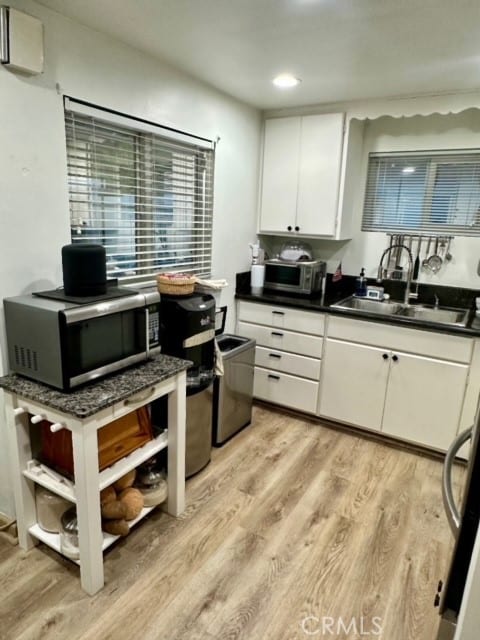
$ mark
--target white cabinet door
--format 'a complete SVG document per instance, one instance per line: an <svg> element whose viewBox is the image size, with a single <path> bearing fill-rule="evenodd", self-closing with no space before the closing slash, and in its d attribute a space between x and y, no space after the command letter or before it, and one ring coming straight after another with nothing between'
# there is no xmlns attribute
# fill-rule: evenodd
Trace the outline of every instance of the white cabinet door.
<svg viewBox="0 0 480 640"><path fill-rule="evenodd" d="M332 339L326 339L322 371L319 407L319 415L329 418L375 430L381 430L382 419L390 360L390 353L384 349L356 344Z"/></svg>
<svg viewBox="0 0 480 640"><path fill-rule="evenodd" d="M334 236L338 211L339 186L341 169L343 138L344 114L340 113L334 113L302 117L301 134L296 226L298 226L300 234Z"/></svg>
<svg viewBox="0 0 480 640"><path fill-rule="evenodd" d="M259 230L264 233L288 233L288 227L294 230L297 204L298 172L301 118L297 117L266 120L265 128L262 185L261 196L260 221Z"/></svg>
<svg viewBox="0 0 480 640"><path fill-rule="evenodd" d="M336 232L343 145L344 113L334 113L300 117L281 118L266 120L265 127L259 232L287 234L291 232L303 235L334 237Z"/></svg>
<svg viewBox="0 0 480 640"><path fill-rule="evenodd" d="M458 364L426 357L393 352L385 405L383 424L383 432L406 440L425 445L446 450L457 433L468 376L468 365Z"/></svg>

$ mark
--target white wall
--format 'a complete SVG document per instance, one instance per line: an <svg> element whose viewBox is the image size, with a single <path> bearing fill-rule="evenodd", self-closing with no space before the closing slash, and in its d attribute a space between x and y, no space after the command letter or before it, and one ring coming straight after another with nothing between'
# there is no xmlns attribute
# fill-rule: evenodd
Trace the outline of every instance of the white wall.
<svg viewBox="0 0 480 640"><path fill-rule="evenodd" d="M260 113L203 84L165 64L119 42L65 18L30 0L12 0L9 5L40 18L45 26L45 74L31 78L18 76L0 67L0 299L8 296L61 285L61 248L70 238L62 93L77 98L212 139L220 138L216 154L215 177L213 258L213 277L226 277L231 286L222 292L221 303L229 305L232 326L235 273L249 268L248 242L254 238L256 226L256 208L260 130ZM8 476L5 425L0 419L0 511L13 515L13 504ZM0 369L7 370L3 316L0 312Z"/></svg>

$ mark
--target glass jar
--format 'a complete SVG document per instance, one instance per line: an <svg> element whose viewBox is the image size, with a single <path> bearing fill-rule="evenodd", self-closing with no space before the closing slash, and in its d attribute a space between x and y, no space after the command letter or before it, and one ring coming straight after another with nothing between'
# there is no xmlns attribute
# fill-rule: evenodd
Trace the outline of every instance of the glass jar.
<svg viewBox="0 0 480 640"><path fill-rule="evenodd" d="M43 487L37 485L35 491L37 519L38 525L44 530L51 533L59 533L61 530L61 518L63 513L71 506L71 502L57 495Z"/></svg>
<svg viewBox="0 0 480 640"><path fill-rule="evenodd" d="M60 543L61 553L73 560L78 560L80 555L78 537L78 525L76 507L72 507L63 513L61 520Z"/></svg>

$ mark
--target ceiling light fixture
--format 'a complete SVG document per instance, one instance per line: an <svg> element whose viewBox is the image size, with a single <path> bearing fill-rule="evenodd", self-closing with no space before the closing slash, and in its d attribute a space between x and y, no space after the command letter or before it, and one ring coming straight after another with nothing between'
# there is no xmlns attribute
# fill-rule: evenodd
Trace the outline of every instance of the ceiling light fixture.
<svg viewBox="0 0 480 640"><path fill-rule="evenodd" d="M302 81L298 78L297 78L291 74L287 73L283 73L275 77L272 82L276 87L281 88L291 88L296 86Z"/></svg>

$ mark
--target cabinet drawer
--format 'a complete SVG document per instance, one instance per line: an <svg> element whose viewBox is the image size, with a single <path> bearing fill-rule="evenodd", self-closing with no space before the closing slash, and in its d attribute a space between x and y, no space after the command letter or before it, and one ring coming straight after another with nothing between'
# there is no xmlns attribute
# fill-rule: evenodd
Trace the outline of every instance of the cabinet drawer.
<svg viewBox="0 0 480 640"><path fill-rule="evenodd" d="M393 351L400 351L424 355L445 360L467 363L471 360L473 348L473 340L469 338L422 330L335 316L330 316L328 327L328 337L391 349Z"/></svg>
<svg viewBox="0 0 480 640"><path fill-rule="evenodd" d="M318 389L318 383L283 373L276 373L259 367L255 367L254 390L254 396L261 399L274 403L310 413L316 413Z"/></svg>
<svg viewBox="0 0 480 640"><path fill-rule="evenodd" d="M323 338L284 330L278 328L274 328L243 322L238 322L238 331L239 335L256 339L257 345L265 347L309 356L317 358L321 358L322 352Z"/></svg>
<svg viewBox="0 0 480 640"><path fill-rule="evenodd" d="M320 375L320 369L321 361L317 359L290 353L284 352L274 349L268 349L264 347L256 347L255 358L255 364L258 366L292 374L294 375L312 379L318 382Z"/></svg>
<svg viewBox="0 0 480 640"><path fill-rule="evenodd" d="M239 301L238 315L238 319L242 321L306 333L318 336L324 335L325 319L324 314L311 311L305 311L297 309L293 309L285 307Z"/></svg>

